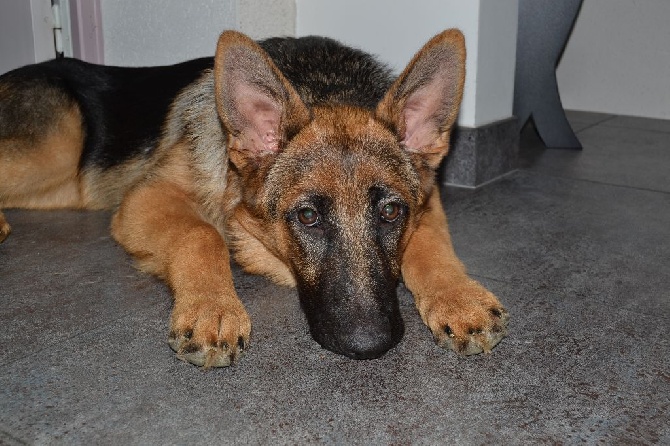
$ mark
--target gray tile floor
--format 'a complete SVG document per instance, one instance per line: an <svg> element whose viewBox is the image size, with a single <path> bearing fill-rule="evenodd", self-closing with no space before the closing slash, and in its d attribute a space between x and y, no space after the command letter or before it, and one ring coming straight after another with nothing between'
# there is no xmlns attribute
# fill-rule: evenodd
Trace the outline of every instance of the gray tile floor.
<svg viewBox="0 0 670 446"><path fill-rule="evenodd" d="M237 287L254 321L253 345L236 367L205 372L175 359L166 342L170 297L163 284L134 270L129 259L107 234L109 213L8 211L15 232L0 249L0 444L400 444L670 444L670 122L577 112L568 115L584 146L583 152L544 149L531 129L523 133L521 169L477 191L449 189L446 202L456 249L472 274L496 293L512 313L510 335L488 356L463 357L438 349L416 315L410 295L401 289L401 305L407 328L402 344L377 361L352 361L320 349L309 335L294 292L235 270Z"/></svg>

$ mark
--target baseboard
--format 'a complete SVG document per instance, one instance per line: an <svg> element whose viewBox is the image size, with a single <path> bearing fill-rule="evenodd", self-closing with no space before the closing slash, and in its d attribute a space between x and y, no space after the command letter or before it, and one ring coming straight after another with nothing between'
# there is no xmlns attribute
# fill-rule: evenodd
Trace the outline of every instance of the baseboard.
<svg viewBox="0 0 670 446"><path fill-rule="evenodd" d="M458 127L452 132L450 151L441 169L440 181L445 184L473 188L483 185L503 176L516 168L518 159L519 143L519 134L516 117L512 117L476 128Z"/></svg>

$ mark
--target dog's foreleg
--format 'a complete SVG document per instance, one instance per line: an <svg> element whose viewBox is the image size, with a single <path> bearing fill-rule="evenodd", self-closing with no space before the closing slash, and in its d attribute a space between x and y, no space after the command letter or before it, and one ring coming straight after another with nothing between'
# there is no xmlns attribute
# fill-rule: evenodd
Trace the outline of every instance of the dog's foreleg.
<svg viewBox="0 0 670 446"><path fill-rule="evenodd" d="M403 279L409 290L413 293L418 310L424 322L430 329L439 345L467 355L490 351L504 336L508 315L496 297L477 282L467 276L464 267L457 257L453 249L447 225L447 220L440 201L439 190L435 187L427 204L427 209L410 239L402 259L402 269Z"/></svg>
<svg viewBox="0 0 670 446"><path fill-rule="evenodd" d="M234 289L226 244L216 229L201 218L193 201L181 188L167 181L156 181L139 187L130 193L124 200L112 223L112 235L132 254L139 260L140 268L164 278L174 292L174 306L171 318L169 344L179 357L197 365L208 367L226 366L234 362L246 345L251 331L250 319Z"/></svg>

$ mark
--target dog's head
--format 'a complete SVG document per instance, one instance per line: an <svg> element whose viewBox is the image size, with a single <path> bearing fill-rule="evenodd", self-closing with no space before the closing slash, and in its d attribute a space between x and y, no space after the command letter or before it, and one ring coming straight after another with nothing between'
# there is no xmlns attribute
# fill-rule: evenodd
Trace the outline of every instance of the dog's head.
<svg viewBox="0 0 670 446"><path fill-rule="evenodd" d="M228 152L232 167L231 186L240 190L241 200L230 227L237 259L248 271L268 274L278 281L296 285L313 337L325 348L355 358L376 358L397 344L404 333L395 290L402 270L402 256L434 183L435 170L448 151L449 133L457 115L463 90L465 49L462 33L450 29L429 40L390 87L375 109L333 104L308 107L261 47L244 35L226 31L219 40L215 65L217 110L228 135Z"/></svg>

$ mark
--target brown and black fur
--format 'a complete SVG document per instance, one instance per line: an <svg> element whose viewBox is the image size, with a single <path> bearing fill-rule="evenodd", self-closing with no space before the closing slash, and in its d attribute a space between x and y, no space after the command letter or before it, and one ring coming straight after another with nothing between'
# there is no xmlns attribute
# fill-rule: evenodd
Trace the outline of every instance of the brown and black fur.
<svg viewBox="0 0 670 446"><path fill-rule="evenodd" d="M467 276L452 247L434 173L448 149L449 133L456 119L463 89L465 49L461 33L450 29L429 40L397 79L369 55L324 38L277 38L256 43L238 32L223 32L214 59L200 59L168 67L142 68L103 67L65 59L21 68L0 77L0 207L114 209L112 236L136 258L141 269L163 278L175 293L169 343L182 359L205 367L230 365L246 348L252 324L235 291L229 264L231 253L247 272L267 275L278 283L296 287L314 338L324 347L353 358L377 358L398 343L404 333L395 290L401 278L414 295L419 313L439 344L465 354L488 352L503 338L508 315L493 295ZM9 234L9 226L0 212L0 241Z"/></svg>

